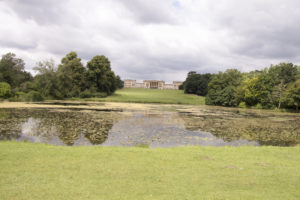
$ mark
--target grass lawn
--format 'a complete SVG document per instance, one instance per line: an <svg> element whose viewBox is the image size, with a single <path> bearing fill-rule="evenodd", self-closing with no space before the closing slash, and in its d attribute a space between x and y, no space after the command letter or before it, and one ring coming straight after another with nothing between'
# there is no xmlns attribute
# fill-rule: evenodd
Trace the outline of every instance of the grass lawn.
<svg viewBox="0 0 300 200"><path fill-rule="evenodd" d="M50 199L101 199L105 200L116 199L176 199L180 200L187 199L252 199L281 199L300 199L300 146L287 148L279 147L195 147L159 148L147 148L133 147L129 148L115 147L87 146L69 147L56 146L18 142L7 142L0 142L0 199L41 199L45 200Z"/></svg>
<svg viewBox="0 0 300 200"><path fill-rule="evenodd" d="M104 98L97 98L87 99L89 100L93 100L111 102L123 102L146 103L157 103L178 104L202 105L204 105L204 103L205 97L203 97L195 95L183 94L185 93L181 90L166 90L152 89L130 88L123 88L125 89L118 90L111 96Z"/></svg>

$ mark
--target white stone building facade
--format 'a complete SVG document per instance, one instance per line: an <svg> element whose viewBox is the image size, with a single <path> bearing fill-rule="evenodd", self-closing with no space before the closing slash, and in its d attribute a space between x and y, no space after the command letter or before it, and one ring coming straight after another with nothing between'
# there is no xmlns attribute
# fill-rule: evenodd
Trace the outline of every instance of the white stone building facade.
<svg viewBox="0 0 300 200"><path fill-rule="evenodd" d="M124 88L143 88L160 89L171 89L178 90L180 85L182 85L183 82L177 81L173 81L173 83L171 84L166 84L165 81L153 80L144 80L143 83L137 83L136 80L127 79L125 80L124 81Z"/></svg>

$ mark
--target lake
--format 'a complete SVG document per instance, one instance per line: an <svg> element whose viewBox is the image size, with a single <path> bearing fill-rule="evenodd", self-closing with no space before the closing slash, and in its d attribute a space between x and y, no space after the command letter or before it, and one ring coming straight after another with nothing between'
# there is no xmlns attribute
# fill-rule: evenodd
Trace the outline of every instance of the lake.
<svg viewBox="0 0 300 200"><path fill-rule="evenodd" d="M282 146L293 146L300 143L300 117L299 113L284 113L268 111L207 106L163 105L155 104L148 105L122 104L92 104L84 103L80 104L54 103L45 103L40 106L40 104L27 104L31 107L25 108L27 106L16 108L10 107L0 108L0 140L12 140L73 146L83 145L122 146L163 147L168 147L192 145L213 146L237 146L244 145L259 146L263 145Z"/></svg>

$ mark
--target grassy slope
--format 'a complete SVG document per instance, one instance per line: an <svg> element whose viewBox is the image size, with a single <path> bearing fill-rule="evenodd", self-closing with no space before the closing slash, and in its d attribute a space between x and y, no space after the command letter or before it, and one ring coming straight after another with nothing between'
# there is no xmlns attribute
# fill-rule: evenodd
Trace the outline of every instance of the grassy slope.
<svg viewBox="0 0 300 200"><path fill-rule="evenodd" d="M127 88L125 89L117 90L114 95L110 96L106 98L97 98L92 100L96 100L110 102L125 102L146 103L161 103L180 104L203 105L204 103L204 97L193 95L184 94L182 90L169 90L147 89L143 89Z"/></svg>
<svg viewBox="0 0 300 200"><path fill-rule="evenodd" d="M9 142L0 142L0 199L106 199L205 199L281 199L300 199L300 147L281 148L277 147L185 147L164 149L103 147L63 147L40 144Z"/></svg>

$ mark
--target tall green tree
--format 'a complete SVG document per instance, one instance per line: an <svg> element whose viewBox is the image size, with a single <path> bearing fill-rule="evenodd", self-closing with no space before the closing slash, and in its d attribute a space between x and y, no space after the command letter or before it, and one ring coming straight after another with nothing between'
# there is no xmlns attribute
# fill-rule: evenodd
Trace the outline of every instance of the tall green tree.
<svg viewBox="0 0 300 200"><path fill-rule="evenodd" d="M212 105L233 106L237 106L236 95L236 91L238 86L241 84L242 80L242 75L238 70L234 69L229 69L224 72L218 72L220 73L214 75L208 85L208 92L205 99L206 104Z"/></svg>
<svg viewBox="0 0 300 200"><path fill-rule="evenodd" d="M117 88L120 89L122 89L124 86L124 80L123 82L118 74L116 77L117 84Z"/></svg>
<svg viewBox="0 0 300 200"><path fill-rule="evenodd" d="M57 69L53 60L47 60L39 62L38 62L36 67L33 69L39 73L34 77L34 81L37 92L38 90L44 97L56 99L61 99L65 96L59 91L58 79L56 75L56 73Z"/></svg>
<svg viewBox="0 0 300 200"><path fill-rule="evenodd" d="M296 80L297 70L297 65L295 65L292 63L281 63L277 65L271 65L269 69L268 70L269 76L272 77L273 82L274 80L274 85L277 85L283 82L283 84L287 84Z"/></svg>
<svg viewBox="0 0 300 200"><path fill-rule="evenodd" d="M259 88L256 87L258 79L258 77L254 77L250 78L246 78L245 81L244 79L241 85L237 87L236 96L237 105L238 104L242 103L240 102L246 102L244 103L248 106L254 106L258 103L258 99L257 97Z"/></svg>
<svg viewBox="0 0 300 200"><path fill-rule="evenodd" d="M61 64L58 66L57 75L59 87L60 92L62 93L64 97L78 97L80 93L86 89L85 77L84 75L86 70L84 66L82 65L81 60L81 59L77 57L77 53L75 52L70 52L61 60Z"/></svg>
<svg viewBox="0 0 300 200"><path fill-rule="evenodd" d="M94 57L87 63L87 67L88 69L86 75L86 76L91 88L96 90L96 92L104 92L109 95L113 93L117 88L117 81L116 77L114 73L111 69L110 62L105 56L101 55L98 55Z"/></svg>
<svg viewBox="0 0 300 200"><path fill-rule="evenodd" d="M184 92L190 94L195 94L199 95L204 96L207 94L208 88L208 84L211 78L211 74L207 73L208 74L197 74L196 72L192 71L190 72L189 72L187 77L183 84L184 86Z"/></svg>
<svg viewBox="0 0 300 200"><path fill-rule="evenodd" d="M279 107L280 107L282 100L283 94L287 85L288 84L295 81L296 80L297 70L297 66L292 64L293 63L281 63L277 65L272 65L268 68L267 68L258 76L258 80L256 82L254 86L256 89L256 93L254 94L256 97L256 101L261 104L264 108Z"/></svg>
<svg viewBox="0 0 300 200"><path fill-rule="evenodd" d="M281 80L280 84L276 85L273 89L272 94L273 102L277 104L277 108L280 109L281 105L281 104L284 100L284 95L286 90L287 84L284 84L284 80L282 78L282 82Z"/></svg>
<svg viewBox="0 0 300 200"><path fill-rule="evenodd" d="M7 82L12 88L13 89L20 86L21 83L32 80L32 77L30 73L25 71L24 67L25 65L24 61L21 59L16 57L16 55L12 53L8 53L4 55L3 55L1 60L0 61L0 82Z"/></svg>
<svg viewBox="0 0 300 200"><path fill-rule="evenodd" d="M275 83L274 79L276 79L272 76L270 76L269 70L266 68L258 77L254 77L251 79L247 81L247 85L245 89L245 96L244 100L247 105L250 106L254 106L258 104L258 103L262 105L262 107L266 108L270 108L274 106L273 102L272 97L273 88Z"/></svg>
<svg viewBox="0 0 300 200"><path fill-rule="evenodd" d="M285 94L285 98L283 103L287 106L285 107L294 108L298 111L300 106L300 79L298 79L294 82L290 83L287 87Z"/></svg>

